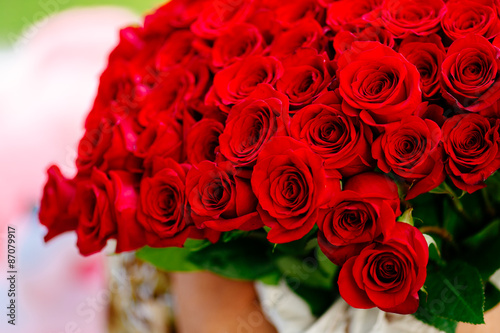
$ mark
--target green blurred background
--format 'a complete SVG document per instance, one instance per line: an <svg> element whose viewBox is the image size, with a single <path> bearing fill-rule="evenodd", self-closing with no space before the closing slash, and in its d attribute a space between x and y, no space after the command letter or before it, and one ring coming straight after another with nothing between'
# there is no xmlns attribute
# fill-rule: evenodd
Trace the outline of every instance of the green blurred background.
<svg viewBox="0 0 500 333"><path fill-rule="evenodd" d="M66 9L78 7L99 6L113 5L128 8L139 14L144 14L150 11L166 1L167 0L0 0L0 45L7 46L12 43L15 38L20 35L23 30L28 28L32 24L46 17L55 13Z"/></svg>

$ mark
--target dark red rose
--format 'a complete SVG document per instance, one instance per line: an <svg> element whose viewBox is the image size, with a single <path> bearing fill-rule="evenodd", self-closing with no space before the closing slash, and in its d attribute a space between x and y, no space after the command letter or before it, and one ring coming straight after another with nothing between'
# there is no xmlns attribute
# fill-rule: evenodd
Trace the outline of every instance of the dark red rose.
<svg viewBox="0 0 500 333"><path fill-rule="evenodd" d="M498 101L500 94L500 83L498 80L499 68L498 49L493 46L488 40L481 36L477 35L470 35L464 38L456 40L449 48L445 59L442 65L442 75L443 97L452 105L471 112L478 112L485 109Z"/></svg>
<svg viewBox="0 0 500 333"><path fill-rule="evenodd" d="M340 86L340 92L343 98L343 110L346 114L354 116L361 115L362 119L369 123L388 123L400 120L413 113L421 102L420 76L415 66L410 63L400 54L391 49L376 42L354 42L352 50L344 52L338 61Z"/></svg>
<svg viewBox="0 0 500 333"><path fill-rule="evenodd" d="M364 248L358 256L352 257L345 263L340 272L338 283L341 296L352 307L365 309L377 307L384 311L402 314L412 314L418 309L419 303L418 292L424 284L426 277L426 268L428 260L428 247L425 239L418 229L402 222L397 222L390 235L386 236L383 241L376 241Z"/></svg>
<svg viewBox="0 0 500 333"><path fill-rule="evenodd" d="M245 100L256 88L259 84L264 83L269 84L274 86L277 81L283 74L283 67L280 61L273 57L251 56L235 63L219 72L215 75L212 89L206 100L209 104L213 103L221 106L222 111L229 112L229 106L236 104Z"/></svg>
<svg viewBox="0 0 500 333"><path fill-rule="evenodd" d="M278 35L271 46L271 55L275 56L281 59L293 54L300 48L311 48L316 50L321 53L325 48L327 41L322 28L320 24L314 19L307 18L300 21L296 22L294 26Z"/></svg>
<svg viewBox="0 0 500 333"><path fill-rule="evenodd" d="M185 187L185 180L188 169L188 165L180 165L172 159L168 159L154 158L151 169L142 179L140 185L140 194L139 205L137 211L137 219L144 228L146 232L147 245L154 247L182 247L186 240L196 229L194 225L186 218L185 207L186 202Z"/></svg>
<svg viewBox="0 0 500 333"><path fill-rule="evenodd" d="M329 5L327 15L327 23L334 31L338 31L346 24L358 25L359 24L363 25L372 20L368 14L382 5L383 0L363 0L359 1L343 0L339 1L334 1Z"/></svg>
<svg viewBox="0 0 500 333"><path fill-rule="evenodd" d="M411 36L405 39L398 50L408 61L416 66L420 74L420 84L424 99L430 99L436 96L440 89L441 65L445 57L445 49L437 35L431 35L427 37L435 36L431 39L427 38L415 38Z"/></svg>
<svg viewBox="0 0 500 333"><path fill-rule="evenodd" d="M183 138L182 127L176 120L170 119L171 120L153 122L142 132L137 141L136 155L141 158L144 159L147 165L154 157L172 158L177 161L182 161L182 148Z"/></svg>
<svg viewBox="0 0 500 333"><path fill-rule="evenodd" d="M376 139L372 147L373 157L377 160L378 166L383 172L388 173L392 170L397 175L409 183L410 187L406 197L407 200L412 199L420 194L425 193L433 189L442 183L445 178L442 149L439 144L441 140L441 130L437 124L431 120L424 120L416 116L410 116L398 122L390 124L385 127L385 132Z"/></svg>
<svg viewBox="0 0 500 333"><path fill-rule="evenodd" d="M219 137L222 133L224 129L224 125L217 120L206 118L208 119L203 119L192 127L186 139L185 149L188 162L195 165L205 160L211 161L215 161L216 155L216 150L219 146Z"/></svg>
<svg viewBox="0 0 500 333"><path fill-rule="evenodd" d="M226 67L235 62L251 55L261 55L266 47L265 42L258 29L253 25L246 23L242 23L232 27L216 39L212 51L212 62L215 67Z"/></svg>
<svg viewBox="0 0 500 333"><path fill-rule="evenodd" d="M48 179L44 187L39 214L39 219L41 224L47 227L48 231L44 238L46 242L64 232L77 230L78 218L77 214L69 209L71 204L75 200L76 185L75 181L64 177L58 166L51 166L47 171Z"/></svg>
<svg viewBox="0 0 500 333"><path fill-rule="evenodd" d="M489 119L477 114L461 114L448 119L444 124L442 129L443 135L443 143L444 149L448 157L445 164L446 171L456 186L461 189L471 193L486 186L484 181L500 167L500 121L497 119Z"/></svg>
<svg viewBox="0 0 500 333"><path fill-rule="evenodd" d="M314 99L327 90L328 87L335 76L335 63L331 62L325 52L319 55L315 49L299 49L294 55L290 56L283 60L284 74L276 83L276 89L288 96L290 103L290 109L296 110L310 104Z"/></svg>
<svg viewBox="0 0 500 333"><path fill-rule="evenodd" d="M371 154L371 150L370 146L373 141L373 135L369 126L361 122L356 118L350 118L337 109L321 104L312 104L302 109L296 113L291 122L290 132L292 137L309 145L313 151L323 158L327 172L331 170L338 170L345 178L374 168L374 164Z"/></svg>
<svg viewBox="0 0 500 333"><path fill-rule="evenodd" d="M395 38L404 38L410 34L414 34L420 36L425 36L438 31L440 27L439 24L446 12L446 8L445 3L441 0L385 0L378 15L380 15L381 24L385 27L393 34Z"/></svg>
<svg viewBox="0 0 500 333"><path fill-rule="evenodd" d="M369 173L365 176L355 176L347 181L342 192L335 195L330 202L321 209L318 224L319 229L318 240L319 245L324 254L333 262L338 265L342 265L350 258L359 254L361 250L382 235L386 234L395 226L397 208L394 209L392 200L387 200L387 197L397 196L397 185L387 178L380 182L381 174ZM378 188L379 193L372 192L369 183L371 177L382 187ZM359 182L356 178L361 178L364 182ZM357 185L361 186L350 186L350 184Z"/></svg>
<svg viewBox="0 0 500 333"><path fill-rule="evenodd" d="M397 216L401 215L399 194L398 193L398 188L395 182L387 176L380 173L370 172L366 172L357 175L347 180L347 181L344 185L344 189L360 193L367 197L373 197L382 199L388 203Z"/></svg>
<svg viewBox="0 0 500 333"><path fill-rule="evenodd" d="M263 227L262 223L256 208L257 204L257 200L251 189L250 181L239 177L235 168L228 162L224 162L217 165L213 162L203 161L189 171L186 182L186 192L191 212L191 216L195 224L202 229L207 228L219 231L244 230L253 230Z"/></svg>
<svg viewBox="0 0 500 333"><path fill-rule="evenodd" d="M363 24L365 25L348 26L344 26L342 31L336 34L333 40L334 49L339 57L344 52L350 50L353 42L358 41L375 41L392 48L395 46L394 38L391 33L384 28L379 26L374 26L370 24Z"/></svg>
<svg viewBox="0 0 500 333"><path fill-rule="evenodd" d="M215 1L210 1L199 14L197 19L191 26L191 30L197 35L203 38L210 39L214 39L229 29L232 24L242 23L252 12L252 6L253 0L219 0Z"/></svg>
<svg viewBox="0 0 500 333"><path fill-rule="evenodd" d="M81 254L86 256L93 254L102 250L109 239L116 238L117 232L117 224L114 209L114 187L110 178L103 172L94 168L89 179L78 182L74 204L78 211L78 225L76 231L78 237L77 244Z"/></svg>
<svg viewBox="0 0 500 333"><path fill-rule="evenodd" d="M340 191L340 174L335 178L327 178L321 157L312 152L310 148L305 144L288 137L275 137L265 145L259 156L258 161L254 168L251 180L252 188L259 201L257 209L264 224L272 229L268 233L268 240L274 243L285 243L300 239L312 229L318 218L318 209L329 201L331 197Z"/></svg>
<svg viewBox="0 0 500 333"><path fill-rule="evenodd" d="M497 11L494 0L481 0L477 1L461 0L453 0L446 3L447 11L441 23L444 32L453 40L459 39L470 34L474 34L481 35L488 39L491 39L500 33L500 22L498 18Z"/></svg>
<svg viewBox="0 0 500 333"><path fill-rule="evenodd" d="M253 166L262 150L263 145L270 140L273 136L284 135L288 135L289 121L288 109L289 107L288 100L286 96L276 91L268 85L259 85L255 91L246 100L232 108L227 119L225 129L219 138L220 146L220 152L230 161L239 166Z"/></svg>

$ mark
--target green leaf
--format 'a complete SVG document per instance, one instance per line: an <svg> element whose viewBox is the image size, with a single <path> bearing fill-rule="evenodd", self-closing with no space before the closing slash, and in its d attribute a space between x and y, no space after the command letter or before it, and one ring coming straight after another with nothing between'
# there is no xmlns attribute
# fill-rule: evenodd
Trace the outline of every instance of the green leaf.
<svg viewBox="0 0 500 333"><path fill-rule="evenodd" d="M333 292L327 292L323 289L319 288L310 287L291 277L285 277L285 280L292 291L293 291L305 301L309 306L313 315L318 317L325 313L325 312L333 303L336 298L336 294Z"/></svg>
<svg viewBox="0 0 500 333"><path fill-rule="evenodd" d="M484 303L484 294L482 280L477 270L473 267L464 262L458 261L454 261L444 267L434 266L429 266L427 270L427 276L425 288L428 293L428 297L425 301L421 299L421 311L432 316L425 318L426 320L432 317L439 317L447 319L475 324L480 324L484 323L483 309Z"/></svg>
<svg viewBox="0 0 500 333"><path fill-rule="evenodd" d="M247 237L223 243L217 243L204 248L195 252L191 252L186 259L202 269L208 270L217 274L228 278L244 280L256 280L263 279L269 282L271 276L278 276L279 272L274 263L269 259L268 252L270 252L270 244L265 240Z"/></svg>
<svg viewBox="0 0 500 333"><path fill-rule="evenodd" d="M175 271L182 272L197 271L202 269L188 260L188 256L192 253L192 250L188 248L179 248L175 247L167 248L152 248L147 246L136 251L136 256L140 259L150 263L161 270L168 271Z"/></svg>
<svg viewBox="0 0 500 333"><path fill-rule="evenodd" d="M491 282L487 282L485 286L485 303L484 310L485 312L491 309L497 305L500 301L500 290L493 284Z"/></svg>
<svg viewBox="0 0 500 333"><path fill-rule="evenodd" d="M427 296L425 292L419 291L419 307L417 311L414 316L421 321L427 324L435 327L441 331L448 333L455 333L458 322L457 321L443 318L436 315L432 312L427 301L428 294Z"/></svg>
<svg viewBox="0 0 500 333"><path fill-rule="evenodd" d="M485 243L497 240L500 233L500 219L496 219L480 231L464 240L462 243L471 249L475 250Z"/></svg>
<svg viewBox="0 0 500 333"><path fill-rule="evenodd" d="M321 255L324 256L319 249L313 255L301 258L298 258L294 256L280 256L275 259L278 266L284 277L310 287L328 290L332 288L334 280L334 276L337 271L337 266L332 263L325 256L326 262L322 256L320 261L317 256Z"/></svg>

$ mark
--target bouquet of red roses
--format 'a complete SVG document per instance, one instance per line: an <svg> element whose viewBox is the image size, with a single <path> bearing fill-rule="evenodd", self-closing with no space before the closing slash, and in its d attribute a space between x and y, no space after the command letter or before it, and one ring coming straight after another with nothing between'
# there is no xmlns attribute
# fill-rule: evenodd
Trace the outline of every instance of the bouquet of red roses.
<svg viewBox="0 0 500 333"><path fill-rule="evenodd" d="M500 168L500 66L500 4L495 0L468 1L414 0L305 0L285 2L273 0L173 0L145 18L144 25L124 28L100 81L97 97L85 123L85 133L78 146L77 173L72 179L63 176L57 166L50 167L39 214L41 223L48 227L47 241L65 231L76 231L79 251L86 256L102 250L110 238L116 241L116 252L137 251L137 255L163 269L181 271L207 269L227 277L276 283L282 279L309 303L314 314L321 314L339 294L354 308L378 308L390 312L409 314L444 331L453 332L458 321L483 324L483 312L500 302L500 292L488 279L500 266L500 177L494 172Z"/></svg>

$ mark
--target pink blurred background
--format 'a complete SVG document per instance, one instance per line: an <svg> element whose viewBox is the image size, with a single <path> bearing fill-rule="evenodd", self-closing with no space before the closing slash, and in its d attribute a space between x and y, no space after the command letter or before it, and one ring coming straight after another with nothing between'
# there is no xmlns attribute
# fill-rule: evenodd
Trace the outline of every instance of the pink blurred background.
<svg viewBox="0 0 500 333"><path fill-rule="evenodd" d="M130 11L116 7L96 7L84 9L72 9L56 15L30 29L30 37L12 46L0 48L0 185L0 258L6 258L7 225L16 227L17 270L17 315L16 326L8 325L5 319L5 310L1 310L0 332L51 333L98 333L107 331L107 313L110 291L106 281L107 268L104 254L84 258L79 255L75 245L75 235L67 234L55 239L49 244L43 244L44 228L37 223L36 210L45 180L45 170L50 164L57 163L68 177L74 173L75 148L82 133L83 120L92 103L98 83L99 73L105 68L107 55L117 42L119 28L137 22L139 18ZM6 261L2 259L0 263L0 308L4 309L9 300L5 292L8 288L6 278Z"/></svg>

